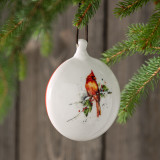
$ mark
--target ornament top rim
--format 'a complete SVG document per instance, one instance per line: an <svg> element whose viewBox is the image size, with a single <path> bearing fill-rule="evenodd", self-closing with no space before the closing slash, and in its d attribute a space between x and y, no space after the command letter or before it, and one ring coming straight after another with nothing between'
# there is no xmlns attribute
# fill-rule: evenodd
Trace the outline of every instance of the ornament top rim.
<svg viewBox="0 0 160 160"><path fill-rule="evenodd" d="M78 42L76 53L75 52L74 58L84 59L89 58L89 56L87 52L87 46L88 42L84 39L79 39Z"/></svg>
<svg viewBox="0 0 160 160"><path fill-rule="evenodd" d="M80 47L82 49L86 49L88 44L88 42L84 39L78 39L78 43L77 48Z"/></svg>

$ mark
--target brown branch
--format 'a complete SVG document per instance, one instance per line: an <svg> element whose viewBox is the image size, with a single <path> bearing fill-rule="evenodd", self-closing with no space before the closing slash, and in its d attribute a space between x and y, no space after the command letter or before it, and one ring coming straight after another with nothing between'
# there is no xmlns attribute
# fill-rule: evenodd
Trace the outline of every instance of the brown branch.
<svg viewBox="0 0 160 160"><path fill-rule="evenodd" d="M4 37L1 38L1 43L2 41L5 42L3 41L6 37L7 39L7 36L15 30L18 26L22 24L23 20L19 21L14 27L14 28L7 32L4 36Z"/></svg>
<svg viewBox="0 0 160 160"><path fill-rule="evenodd" d="M123 49L125 50L120 51L114 55L109 58L106 58L107 63L110 61L112 61L110 60L117 56L125 52L127 49Z"/></svg>
<svg viewBox="0 0 160 160"><path fill-rule="evenodd" d="M84 17L90 8L91 8L92 4L90 3L82 15L79 19L79 20L76 25L78 28L81 23Z"/></svg>
<svg viewBox="0 0 160 160"><path fill-rule="evenodd" d="M134 5L140 1L138 0L136 1L132 4L127 6L128 7L121 6L122 10L125 11L125 10L130 8Z"/></svg>
<svg viewBox="0 0 160 160"><path fill-rule="evenodd" d="M160 24L160 20L159 18L158 23L155 27L153 31L150 35L146 40L144 47L141 49L145 49L147 46L150 40L158 28L158 27Z"/></svg>
<svg viewBox="0 0 160 160"><path fill-rule="evenodd" d="M156 4L160 3L160 0L157 0L153 2L155 3L153 4L158 5Z"/></svg>
<svg viewBox="0 0 160 160"><path fill-rule="evenodd" d="M158 50L160 50L160 47L151 47Z"/></svg>

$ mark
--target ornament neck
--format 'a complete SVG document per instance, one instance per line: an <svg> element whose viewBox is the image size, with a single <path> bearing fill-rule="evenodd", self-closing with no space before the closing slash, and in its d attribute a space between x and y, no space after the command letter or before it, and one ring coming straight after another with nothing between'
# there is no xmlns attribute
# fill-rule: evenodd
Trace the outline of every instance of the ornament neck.
<svg viewBox="0 0 160 160"><path fill-rule="evenodd" d="M83 39L79 39L78 42L77 48L76 52L74 56L75 58L79 58L84 59L89 57L89 56L86 49L87 49L87 41Z"/></svg>

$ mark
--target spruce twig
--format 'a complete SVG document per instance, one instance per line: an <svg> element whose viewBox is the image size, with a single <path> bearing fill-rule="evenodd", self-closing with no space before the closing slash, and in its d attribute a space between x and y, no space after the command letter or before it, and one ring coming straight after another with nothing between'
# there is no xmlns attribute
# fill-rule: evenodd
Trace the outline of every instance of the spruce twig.
<svg viewBox="0 0 160 160"><path fill-rule="evenodd" d="M122 92L121 97L121 101L120 110L118 116L118 122L120 123L124 123L126 122L128 118L130 118L135 110L136 106L136 104L139 104L142 97L146 96L148 94L149 88L154 89L155 86L160 78L160 57L155 57L151 59L148 60L150 61L146 62L148 64L146 65L142 65L142 66L138 71L138 73L134 75L128 84L127 84Z"/></svg>
<svg viewBox="0 0 160 160"><path fill-rule="evenodd" d="M122 0L124 1L120 1L117 5L117 6L114 10L115 15L121 18L125 17L129 15L139 8L141 7L149 1L150 0Z"/></svg>
<svg viewBox="0 0 160 160"><path fill-rule="evenodd" d="M158 7L154 12L154 13L151 17L149 21L147 26L145 28L143 34L141 38L142 40L141 39L140 44L142 41L143 49L144 49L148 47L150 47L160 39L160 35L159 37L160 33L160 7Z"/></svg>
<svg viewBox="0 0 160 160"><path fill-rule="evenodd" d="M137 53L138 54L145 54L143 55L153 54L157 53L160 54L160 47L157 45L159 45L159 41L155 41L154 45L153 46L149 45L146 49L144 48L143 47L144 41L143 37L144 33L148 27L148 23L147 25L141 24L137 24L135 25L131 24L133 25L129 26L129 30L127 34L127 37L128 39L114 46L113 47L102 54L103 56L102 61L108 65L111 65L117 62L126 57L129 56L133 55Z"/></svg>
<svg viewBox="0 0 160 160"><path fill-rule="evenodd" d="M74 26L79 27L77 28L87 25L92 16L96 13L97 9L99 8L100 0L86 0L85 2L84 0L77 12L73 21Z"/></svg>

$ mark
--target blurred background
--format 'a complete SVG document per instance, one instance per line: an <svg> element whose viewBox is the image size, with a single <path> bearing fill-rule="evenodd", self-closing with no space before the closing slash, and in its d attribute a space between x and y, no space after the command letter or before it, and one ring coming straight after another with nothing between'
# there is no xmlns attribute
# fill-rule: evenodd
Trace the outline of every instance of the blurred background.
<svg viewBox="0 0 160 160"><path fill-rule="evenodd" d="M129 160L160 160L160 87L159 87L149 94L148 98L139 106L136 112L126 125L121 125L116 123L102 136L94 140L86 142L78 142L72 141L64 137L57 132L50 122L47 115L45 107L45 91L49 78L57 67L63 62L74 55L76 48L76 44L75 40L76 34L76 29L72 24L73 17L77 7L70 7L63 14L59 15L57 21L53 25L54 32L53 37L53 42L54 46L53 53L46 58L42 57L39 53L39 48L40 46L37 39L31 39L24 50L24 52L27 56L28 64L26 79L18 84L19 85L18 93L15 97L15 101L7 116L0 126L0 160ZM152 13L153 9L153 4L150 3L132 15L120 21L120 20L113 15L113 10L118 0L102 0L101 6L96 14L89 24L89 38L88 51L91 56L98 58L100 58L103 51L111 47L117 42L125 39L125 34L127 30L127 26L132 23L147 22L149 17ZM136 55L125 59L112 67L112 69L120 84L121 90L135 72L146 59L141 55ZM83 29L81 32L81 37L83 37Z"/></svg>

